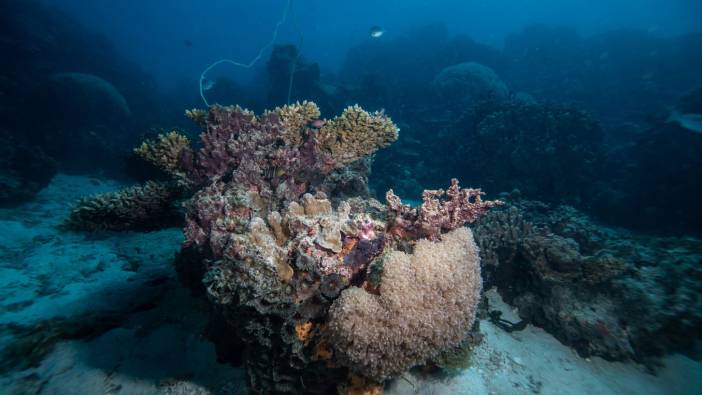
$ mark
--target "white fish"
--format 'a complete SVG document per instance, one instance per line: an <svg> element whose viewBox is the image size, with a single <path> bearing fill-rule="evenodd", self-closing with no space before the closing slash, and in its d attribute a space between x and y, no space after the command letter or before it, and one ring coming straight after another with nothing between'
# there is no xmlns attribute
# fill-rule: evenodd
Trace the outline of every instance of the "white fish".
<svg viewBox="0 0 702 395"><path fill-rule="evenodd" d="M370 28L369 33L370 37L375 39L381 37L384 33L384 31L382 27L375 25Z"/></svg>
<svg viewBox="0 0 702 395"><path fill-rule="evenodd" d="M677 111L673 111L666 122L673 122L677 123L684 128L698 133L702 133L702 114L690 114L692 113L684 114L680 113Z"/></svg>

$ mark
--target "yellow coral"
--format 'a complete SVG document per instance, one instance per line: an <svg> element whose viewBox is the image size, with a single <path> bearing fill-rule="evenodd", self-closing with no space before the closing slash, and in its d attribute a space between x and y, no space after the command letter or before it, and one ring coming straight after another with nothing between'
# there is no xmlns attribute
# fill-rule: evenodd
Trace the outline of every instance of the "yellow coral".
<svg viewBox="0 0 702 395"><path fill-rule="evenodd" d="M340 116L326 122L319 130L318 138L323 149L330 153L335 161L345 165L365 156L370 155L378 149L388 145L397 139L399 130L389 117L381 112L368 113L359 106L355 105L346 108Z"/></svg>
<svg viewBox="0 0 702 395"><path fill-rule="evenodd" d="M180 163L181 159L184 154L192 154L192 150L190 145L190 141L186 136L182 135L175 131L165 134L159 134L156 141L151 140L147 140L133 151L142 158L158 167L170 175L185 181L187 177L181 168Z"/></svg>
<svg viewBox="0 0 702 395"><path fill-rule="evenodd" d="M187 117L196 123L200 126L203 127L206 125L206 121L208 112L205 110L193 108L194 109L186 110L185 113L186 117Z"/></svg>
<svg viewBox="0 0 702 395"><path fill-rule="evenodd" d="M297 103L280 107L273 110L279 117L285 128L283 137L288 144L298 145L302 143L302 132L304 127L320 117L320 110L314 102L304 101L301 103ZM267 112L264 116L268 114Z"/></svg>

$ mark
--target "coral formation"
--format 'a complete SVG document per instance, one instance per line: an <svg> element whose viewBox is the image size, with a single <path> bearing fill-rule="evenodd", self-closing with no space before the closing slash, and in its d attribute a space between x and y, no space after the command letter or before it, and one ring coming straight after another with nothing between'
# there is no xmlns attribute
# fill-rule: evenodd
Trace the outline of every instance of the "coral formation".
<svg viewBox="0 0 702 395"><path fill-rule="evenodd" d="M344 290L329 311L329 336L340 363L361 374L379 381L395 376L413 366L423 364L441 351L458 346L466 337L472 326L481 290L481 283L478 252L469 230L461 227L443 235L441 242L433 242L425 238L418 241L412 254L396 251L388 253L383 259L383 272L378 295L371 294L361 288L353 287Z"/></svg>
<svg viewBox="0 0 702 395"><path fill-rule="evenodd" d="M440 71L436 76L433 82L434 88L443 98L460 106L470 106L481 100L495 100L499 101L507 99L509 91L506 85L494 71L488 67L474 62L466 62L446 67Z"/></svg>
<svg viewBox="0 0 702 395"><path fill-rule="evenodd" d="M584 356L595 355L614 360L634 360L655 366L656 357L672 351L690 352L702 328L702 305L695 296L702 292L699 280L700 272L698 263L702 252L702 245L693 239L679 240L665 238L634 236L622 231L595 224L586 216L569 206L550 207L536 201L516 200L502 210L492 211L479 220L474 230L481 253L483 270L486 286L496 286L506 300L517 307L522 318L545 329Z"/></svg>
<svg viewBox="0 0 702 395"><path fill-rule="evenodd" d="M368 113L356 105L345 108L341 116L326 122L321 127L317 136L324 151L344 165L349 164L359 158L367 156L395 141L398 136L398 129L382 112Z"/></svg>
<svg viewBox="0 0 702 395"><path fill-rule="evenodd" d="M85 231L143 229L154 229L178 222L178 212L173 204L180 192L167 184L150 181L143 185L132 187L116 192L110 192L91 197L81 199L76 203L64 225L69 229Z"/></svg>
<svg viewBox="0 0 702 395"><path fill-rule="evenodd" d="M187 175L182 170L181 162L191 160L193 155L189 139L175 131L165 134L159 134L157 141L147 140L142 143L139 147L134 149L134 152L148 162L154 165L181 182L188 183Z"/></svg>
<svg viewBox="0 0 702 395"><path fill-rule="evenodd" d="M357 106L348 107L339 117L323 121L315 103L305 102L277 108L259 115L238 107L211 106L206 115L190 112L202 124L201 149L191 154L184 138L172 132L142 146L137 152L159 165L175 179L188 182L183 249L176 263L182 281L210 299L216 333L235 333L241 343L217 335L220 354L242 345L250 390L262 393L328 393L340 385L350 391L365 389L374 392L384 380L460 345L470 333L481 288L477 251L470 231L463 226L500 202L482 201L480 189L461 189L455 179L448 190L425 191L423 204L416 210L402 204L391 191L386 206L369 198L365 182L370 155L397 139L398 129L383 112L368 113ZM92 202L103 204L124 200L124 194L116 194ZM72 218L87 210L90 221L93 205L82 203L90 209L77 210ZM369 325L365 331L352 330L360 322ZM406 342L387 342L402 337Z"/></svg>
<svg viewBox="0 0 702 395"><path fill-rule="evenodd" d="M452 179L448 190L425 190L422 196L424 202L416 209L401 203L400 198L395 195L391 189L386 195L390 211L389 224L389 233L403 239L410 238L428 238L432 240L438 240L441 233L455 229L466 223L472 223L477 217L493 207L500 204L500 201L482 201L480 189L461 189L457 179ZM446 194L447 200L439 200Z"/></svg>

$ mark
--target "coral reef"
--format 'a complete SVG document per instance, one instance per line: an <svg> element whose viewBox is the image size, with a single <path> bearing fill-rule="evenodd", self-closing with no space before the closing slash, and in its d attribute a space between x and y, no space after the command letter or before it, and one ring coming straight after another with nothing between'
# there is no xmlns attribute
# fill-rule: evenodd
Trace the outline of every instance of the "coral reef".
<svg viewBox="0 0 702 395"><path fill-rule="evenodd" d="M371 154L393 142L399 134L396 125L382 112L369 113L356 106L349 107L338 117L323 121L315 103L307 102L277 108L259 115L238 107L211 106L206 114L190 111L203 128L201 149L194 153L177 133L162 135L155 141L148 141L136 151L172 176L176 189L190 194L186 207L183 249L176 262L180 279L197 293L205 294L212 305L213 337L222 360L237 360L233 355L242 349L250 390L261 393L329 393L339 386L350 391L377 391L382 381L458 347L469 335L481 289L478 255L471 232L463 226L500 202L482 201L480 189L461 189L455 179L448 190L424 191L424 202L414 210L389 191L387 206L367 197L366 176ZM145 192L158 192L161 185L152 183L80 202L68 222L89 230L110 223L112 229L134 225L129 214L148 214L143 210L124 211ZM360 323L369 327L364 332L352 329ZM235 334L239 340L233 341L222 333ZM402 336L405 342L392 342Z"/></svg>
<svg viewBox="0 0 702 395"><path fill-rule="evenodd" d="M702 332L702 305L697 295L701 294L699 261L702 254L702 244L694 239L680 239L633 235L594 223L585 215L569 206L550 207L540 202L515 200L504 209L492 211L478 221L474 231L481 254L486 286L496 286L505 299L518 308L522 318L544 328L563 342L573 347L583 356L595 355L614 360L636 360L655 367L657 357L673 351L694 353L694 343Z"/></svg>
<svg viewBox="0 0 702 395"><path fill-rule="evenodd" d="M84 231L115 230L146 229L156 229L179 223L179 215L174 203L181 192L169 184L150 181L143 185L131 187L117 192L109 192L79 200L74 206L64 225L68 229Z"/></svg>
<svg viewBox="0 0 702 395"><path fill-rule="evenodd" d="M591 197L599 194L605 162L604 135L600 126L590 115L575 108L542 104L527 104L511 100L506 102L482 101L463 107L442 120L437 113L429 115L434 121L423 120L427 129L438 130L439 138L428 139L416 133L411 137L418 140L409 148L411 140L389 149L378 156L374 170L373 188L390 188L401 194L419 194L420 185L438 187L448 172L460 179L468 179L490 191L500 192L518 189L527 197L544 201L571 204L580 208L589 208L592 204ZM395 176L399 172L403 172L401 177Z"/></svg>
<svg viewBox="0 0 702 395"><path fill-rule="evenodd" d="M604 155L601 147L603 136L600 126L586 113L572 108L542 105L527 105L516 103L510 103L490 108L485 116L477 125L474 137L475 145L466 152L475 161L472 170L482 185L496 191L507 191L517 188L526 196L545 201L557 200L585 206L595 184Z"/></svg>
<svg viewBox="0 0 702 395"><path fill-rule="evenodd" d="M52 75L51 79L57 86L55 87L60 95L65 96L75 95L85 97L87 103L95 107L90 109L82 108L81 111L100 109L104 109L106 113L102 116L130 117L132 113L125 98L114 85L102 78L95 75L77 72L63 72Z"/></svg>
<svg viewBox="0 0 702 395"><path fill-rule="evenodd" d="M473 105L477 102L482 100L501 101L507 99L509 92L507 86L493 70L486 66L473 62L466 62L446 67L436 75L433 84L434 88L441 97L448 102L452 102L455 106L466 107Z"/></svg>
<svg viewBox="0 0 702 395"><path fill-rule="evenodd" d="M122 175L122 160L137 141L139 132L154 124L163 106L154 79L142 71L139 66L119 55L106 36L96 33L60 7L38 1L29 1L22 4L3 3L1 12L7 22L0 31L3 52L0 69L3 76L0 80L0 119L4 119L2 128L23 145L41 151L54 160L63 172L84 174L100 172L104 175Z"/></svg>

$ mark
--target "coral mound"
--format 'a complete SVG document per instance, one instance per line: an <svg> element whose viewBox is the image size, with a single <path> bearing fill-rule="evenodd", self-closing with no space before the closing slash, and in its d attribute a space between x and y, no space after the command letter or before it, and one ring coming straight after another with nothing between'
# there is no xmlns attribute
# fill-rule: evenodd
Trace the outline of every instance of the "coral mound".
<svg viewBox="0 0 702 395"><path fill-rule="evenodd" d="M469 334L481 288L477 251L470 231L463 227L499 202L482 201L480 189L461 189L455 179L448 190L425 191L423 204L417 210L405 205L391 192L386 206L368 197L365 174L372 154L397 139L398 127L382 112L369 113L356 106L349 107L337 118L322 120L316 104L306 101L257 114L238 107L211 106L206 113L194 110L187 113L203 128L201 149L193 151L184 137L172 133L147 142L136 151L172 176L175 189L188 191L183 248L176 263L181 280L201 294L206 294L213 308L211 328L221 360L244 359L250 390L255 393L289 393L328 394L350 377L377 391L381 382L460 344ZM103 219L93 209L84 222ZM122 195L107 195L107 201Z"/></svg>
<svg viewBox="0 0 702 395"><path fill-rule="evenodd" d="M480 297L481 283L478 251L470 231L466 228L459 228L444 235L442 241L437 243L424 239L418 241L412 254L396 251L389 253L383 260L383 273L378 295L371 294L361 288L353 287L345 289L329 310L329 328L331 341L341 363L362 374L379 381L399 374L413 366L421 364L434 357L440 352L456 346L465 339L474 321L476 307Z"/></svg>
<svg viewBox="0 0 702 395"><path fill-rule="evenodd" d="M433 84L439 95L448 100L462 106L469 106L480 100L505 100L509 93L507 86L493 70L486 66L473 62L466 62L447 67L440 71L435 78Z"/></svg>

